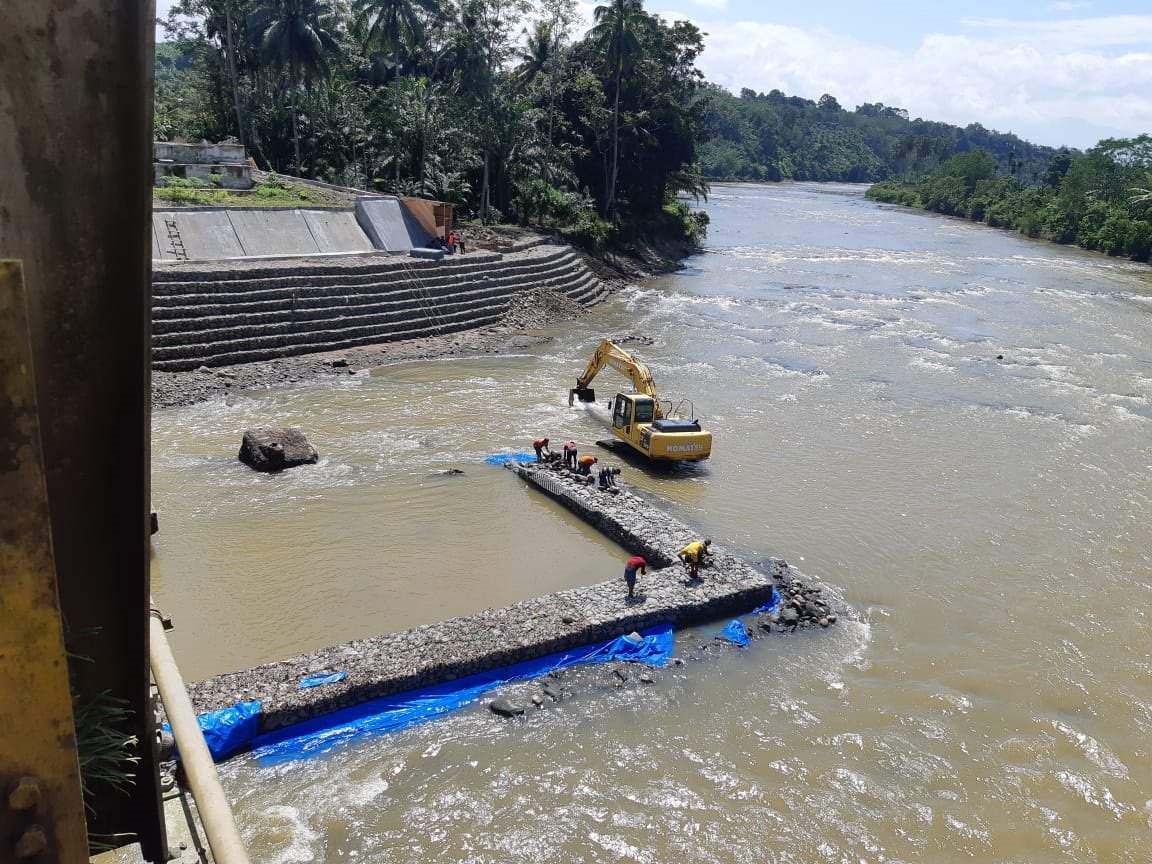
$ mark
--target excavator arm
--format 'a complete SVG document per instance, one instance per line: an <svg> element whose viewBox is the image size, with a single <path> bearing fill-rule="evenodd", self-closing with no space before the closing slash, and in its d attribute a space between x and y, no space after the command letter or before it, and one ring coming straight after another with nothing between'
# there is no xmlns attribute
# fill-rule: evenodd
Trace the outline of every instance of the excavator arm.
<svg viewBox="0 0 1152 864"><path fill-rule="evenodd" d="M644 394L652 398L658 406L659 400L652 375L646 364L608 339L603 339L584 372L577 380L575 388L570 391L569 405L573 403L574 397L584 401L595 401L594 392L589 386L598 373L606 366L610 366L629 379L635 392Z"/></svg>

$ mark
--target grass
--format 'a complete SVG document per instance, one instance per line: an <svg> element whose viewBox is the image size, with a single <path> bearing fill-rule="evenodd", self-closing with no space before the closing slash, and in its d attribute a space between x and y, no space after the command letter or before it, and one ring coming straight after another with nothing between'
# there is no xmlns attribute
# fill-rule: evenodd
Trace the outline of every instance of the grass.
<svg viewBox="0 0 1152 864"><path fill-rule="evenodd" d="M202 207L291 208L303 206L344 206L346 202L336 199L325 190L296 183L278 174L262 178L251 190L240 192L220 188L209 181L197 178L163 178L160 186L153 187L153 206L161 208L180 207Z"/></svg>

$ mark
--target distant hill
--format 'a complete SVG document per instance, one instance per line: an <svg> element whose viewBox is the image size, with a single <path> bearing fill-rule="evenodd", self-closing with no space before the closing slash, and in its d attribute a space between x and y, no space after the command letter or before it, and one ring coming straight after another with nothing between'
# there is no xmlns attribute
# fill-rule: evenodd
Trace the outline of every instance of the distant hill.
<svg viewBox="0 0 1152 864"><path fill-rule="evenodd" d="M715 85L705 85L704 141L697 150L702 174L710 180L778 181L785 180L872 182L883 180L913 181L926 176L952 156L980 148L994 156L999 170L1030 184L1039 182L1057 149L1032 144L1009 133L999 133L975 123L963 128L944 123L909 118L907 110L868 102L850 111L843 109L834 97L825 93L818 101L787 95L776 89L765 95L744 88L738 97Z"/></svg>

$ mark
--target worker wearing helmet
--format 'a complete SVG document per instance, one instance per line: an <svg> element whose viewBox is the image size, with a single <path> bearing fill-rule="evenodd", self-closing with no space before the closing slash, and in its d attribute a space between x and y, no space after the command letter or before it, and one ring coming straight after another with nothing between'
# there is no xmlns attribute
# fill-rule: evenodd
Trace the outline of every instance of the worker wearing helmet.
<svg viewBox="0 0 1152 864"><path fill-rule="evenodd" d="M677 553L677 557L688 567L690 578L698 578L698 567L704 560L712 541L707 538L701 541L695 541L688 544Z"/></svg>

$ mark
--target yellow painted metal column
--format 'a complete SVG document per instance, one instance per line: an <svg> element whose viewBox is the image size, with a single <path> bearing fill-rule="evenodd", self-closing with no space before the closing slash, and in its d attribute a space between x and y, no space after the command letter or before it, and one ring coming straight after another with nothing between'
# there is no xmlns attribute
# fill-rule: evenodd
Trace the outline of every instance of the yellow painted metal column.
<svg viewBox="0 0 1152 864"><path fill-rule="evenodd" d="M0 260L0 604L0 748L0 861L79 862L86 859L88 850L67 667L61 623L28 330L22 272L19 262Z"/></svg>
<svg viewBox="0 0 1152 864"><path fill-rule="evenodd" d="M0 50L0 258L22 260L47 499L59 598L70 649L89 659L73 666L73 686L88 705L105 696L130 713L109 723L120 736L138 738L137 763L121 760L122 773L133 772L132 783L122 788L111 782L92 782L89 833L115 845L139 840L147 861L167 859L148 670L149 594L150 432L149 428L152 123L155 3L149 0L0 0L3 35ZM0 703L16 698L20 695L3 691Z"/></svg>

